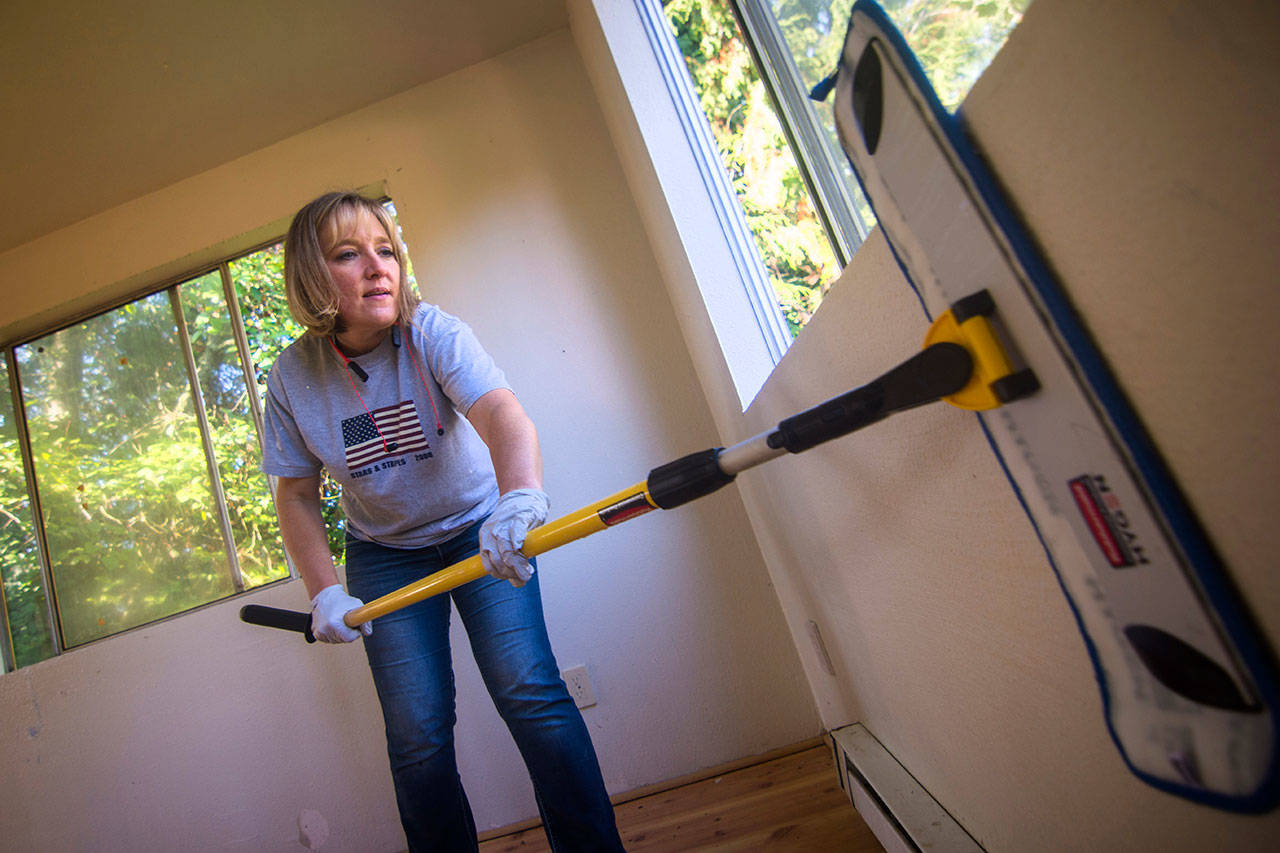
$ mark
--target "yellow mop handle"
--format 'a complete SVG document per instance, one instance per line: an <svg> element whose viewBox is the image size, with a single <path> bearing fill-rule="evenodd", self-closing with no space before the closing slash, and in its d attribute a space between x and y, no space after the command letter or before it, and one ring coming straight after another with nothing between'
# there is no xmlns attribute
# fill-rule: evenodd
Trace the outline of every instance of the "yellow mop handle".
<svg viewBox="0 0 1280 853"><path fill-rule="evenodd" d="M649 496L646 483L642 482L530 531L520 552L531 558L657 508ZM484 576L486 572L477 554L385 595L345 614L344 621L351 628L433 596L453 589Z"/></svg>

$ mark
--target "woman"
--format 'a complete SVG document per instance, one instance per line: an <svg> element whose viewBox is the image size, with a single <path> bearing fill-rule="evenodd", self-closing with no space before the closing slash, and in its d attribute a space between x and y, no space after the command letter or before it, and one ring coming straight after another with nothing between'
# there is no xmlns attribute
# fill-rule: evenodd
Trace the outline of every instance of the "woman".
<svg viewBox="0 0 1280 853"><path fill-rule="evenodd" d="M546 832L555 850L621 850L613 815L586 727L562 681L546 635L535 568L518 550L529 530L545 521L548 511L536 431L500 372L464 323L413 296L402 275L406 262L393 223L379 203L354 194L330 192L298 211L285 242L285 280L290 313L308 330L276 360L267 382L264 471L278 477L276 503L284 542L312 597L312 632L324 642L363 641L383 711L398 807L411 850L476 850L473 817L457 771L453 742L454 688L449 643L450 598L457 607L488 690L517 743L531 776ZM343 623L344 613L479 551L489 576L353 629ZM327 545L319 488L322 469L343 486L348 594L340 585Z"/></svg>

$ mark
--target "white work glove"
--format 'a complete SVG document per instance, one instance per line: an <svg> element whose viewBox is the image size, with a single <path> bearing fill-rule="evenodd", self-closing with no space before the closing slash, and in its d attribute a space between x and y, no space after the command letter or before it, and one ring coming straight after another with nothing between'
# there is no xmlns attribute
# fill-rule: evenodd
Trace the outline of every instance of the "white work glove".
<svg viewBox="0 0 1280 853"><path fill-rule="evenodd" d="M373 627L370 621L360 625L358 630L348 627L343 620L346 613L362 606L363 602L347 594L340 584L334 584L320 591L312 600L312 618L311 629L314 636L320 641L330 643L349 643L359 638L361 634L367 636L371 635Z"/></svg>
<svg viewBox="0 0 1280 853"><path fill-rule="evenodd" d="M529 531L545 522L550 508L548 495L538 489L518 489L503 494L493 512L482 526L479 536L480 555L485 570L494 577L506 579L519 588L532 577L534 570L528 559L520 552Z"/></svg>

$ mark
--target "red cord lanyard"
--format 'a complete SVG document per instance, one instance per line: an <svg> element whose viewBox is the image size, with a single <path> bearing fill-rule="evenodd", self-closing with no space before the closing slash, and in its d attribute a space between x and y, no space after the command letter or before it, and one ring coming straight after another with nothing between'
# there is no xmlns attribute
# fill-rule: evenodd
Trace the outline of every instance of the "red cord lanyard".
<svg viewBox="0 0 1280 853"><path fill-rule="evenodd" d="M363 409L370 418L375 430L382 441L385 452L389 453L397 449L398 442L388 442L351 377L352 371L364 381L368 381L368 374L360 365L348 358L337 346L334 338L330 336L329 341L334 351L343 362L347 369L345 373L353 390ZM406 335L405 344L416 372L424 388L425 393L431 406L436 425L436 435L442 436L444 431L433 396L427 383L419 361L408 342ZM398 326L393 328L393 345L394 343L394 333L399 330Z"/></svg>

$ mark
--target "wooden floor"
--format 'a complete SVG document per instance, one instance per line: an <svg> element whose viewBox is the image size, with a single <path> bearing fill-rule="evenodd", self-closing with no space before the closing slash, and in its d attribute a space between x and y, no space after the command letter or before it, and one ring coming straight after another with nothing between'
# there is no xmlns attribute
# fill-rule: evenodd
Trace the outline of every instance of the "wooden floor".
<svg viewBox="0 0 1280 853"><path fill-rule="evenodd" d="M820 744L797 753L617 804L615 808L620 834L629 853L645 851L754 851L758 850L872 853L883 849L855 811L839 785L829 747ZM541 825L481 842L480 853L535 852L550 851Z"/></svg>

